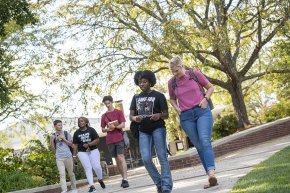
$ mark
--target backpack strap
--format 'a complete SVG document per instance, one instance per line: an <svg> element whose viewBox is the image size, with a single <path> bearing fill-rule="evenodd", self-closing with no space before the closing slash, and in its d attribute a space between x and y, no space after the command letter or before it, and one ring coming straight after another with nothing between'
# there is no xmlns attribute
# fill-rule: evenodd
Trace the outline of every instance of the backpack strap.
<svg viewBox="0 0 290 193"><path fill-rule="evenodd" d="M176 99L175 90L177 86L176 82L176 78L174 75L171 79L171 83L172 89L173 92L172 92L175 99Z"/></svg>
<svg viewBox="0 0 290 193"><path fill-rule="evenodd" d="M111 120L107 115L106 113L104 114L106 118L107 118L110 123L111 121Z"/></svg>
<svg viewBox="0 0 290 193"><path fill-rule="evenodd" d="M190 76L190 80L192 80L192 79L197 83L199 87L201 92L204 94L205 94L205 91L203 87L200 83L197 76L195 74L193 69L191 67L189 70Z"/></svg>
<svg viewBox="0 0 290 193"><path fill-rule="evenodd" d="M65 139L68 140L68 132L66 131L64 131Z"/></svg>

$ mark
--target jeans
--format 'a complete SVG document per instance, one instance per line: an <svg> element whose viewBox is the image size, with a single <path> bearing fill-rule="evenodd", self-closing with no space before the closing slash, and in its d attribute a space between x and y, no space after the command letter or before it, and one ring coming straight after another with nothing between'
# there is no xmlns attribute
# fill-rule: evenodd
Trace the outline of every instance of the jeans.
<svg viewBox="0 0 290 193"><path fill-rule="evenodd" d="M139 131L139 145L142 158L145 167L153 181L155 183L157 187L162 189L162 191L171 191L173 185L171 173L168 160L167 161L167 156L166 133L166 129L164 128L158 128L154 130L153 129L152 133L147 133ZM160 175L155 165L153 164L152 159L152 148L155 144L155 148L159 162L161 166L161 173Z"/></svg>
<svg viewBox="0 0 290 193"><path fill-rule="evenodd" d="M193 108L185 111L181 113L180 118L180 120L181 126L189 138L192 143L196 148L199 155L201 161L206 172L210 170L214 170L215 168L214 154L211 142L213 122L213 117L210 109L208 105L206 109L204 109L198 106L197 106Z"/></svg>
<svg viewBox="0 0 290 193"><path fill-rule="evenodd" d="M71 183L71 189L76 189L76 180L75 175L73 171L73 161L71 155L70 157L63 159L57 159L56 161L60 176L60 182L62 191L67 191L66 176L65 169L67 169L69 177L70 177Z"/></svg>
<svg viewBox="0 0 290 193"><path fill-rule="evenodd" d="M98 149L94 149L94 150L87 152L78 152L78 157L85 171L88 182L90 186L94 185L93 178L93 174L92 169L94 170L96 174L98 179L103 179L102 172L102 170L100 162L100 154Z"/></svg>

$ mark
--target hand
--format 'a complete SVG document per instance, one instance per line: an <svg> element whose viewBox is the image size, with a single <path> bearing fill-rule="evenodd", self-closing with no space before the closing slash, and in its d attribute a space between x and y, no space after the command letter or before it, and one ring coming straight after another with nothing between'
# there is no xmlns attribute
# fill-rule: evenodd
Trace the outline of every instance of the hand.
<svg viewBox="0 0 290 193"><path fill-rule="evenodd" d="M175 109L178 115L182 114L181 113L181 109L178 107L175 108Z"/></svg>
<svg viewBox="0 0 290 193"><path fill-rule="evenodd" d="M160 119L162 114L160 113L155 113L157 114L153 114L150 119L151 120L156 121Z"/></svg>
<svg viewBox="0 0 290 193"><path fill-rule="evenodd" d="M205 99L207 98L203 98L199 105L201 108L205 109L207 107L208 103L209 102Z"/></svg>
<svg viewBox="0 0 290 193"><path fill-rule="evenodd" d="M113 131L115 128L114 123L113 125L112 123L108 125L108 129L109 131Z"/></svg>
<svg viewBox="0 0 290 193"><path fill-rule="evenodd" d="M83 147L87 149L88 147L89 149L89 145L86 143L87 144L83 144Z"/></svg>
<svg viewBox="0 0 290 193"><path fill-rule="evenodd" d="M140 123L142 120L143 119L142 116L134 116L133 119L135 122Z"/></svg>
<svg viewBox="0 0 290 193"><path fill-rule="evenodd" d="M61 141L65 139L66 138L62 135L60 135L57 137L59 142L60 141Z"/></svg>

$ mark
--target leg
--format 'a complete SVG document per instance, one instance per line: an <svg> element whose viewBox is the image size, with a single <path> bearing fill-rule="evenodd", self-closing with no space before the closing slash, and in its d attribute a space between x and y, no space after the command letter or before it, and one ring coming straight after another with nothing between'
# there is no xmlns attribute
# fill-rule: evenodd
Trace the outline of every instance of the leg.
<svg viewBox="0 0 290 193"><path fill-rule="evenodd" d="M78 157L85 171L88 182L90 186L93 186L94 185L93 178L92 166L90 160L88 153L89 152L78 152Z"/></svg>
<svg viewBox="0 0 290 193"><path fill-rule="evenodd" d="M117 165L119 164L119 166L118 167L121 174L124 180L127 180L127 165L126 163L124 154L125 150L125 146L124 141L123 141L116 143L116 151L117 157L116 155Z"/></svg>
<svg viewBox="0 0 290 193"><path fill-rule="evenodd" d="M156 151L161 167L161 185L162 191L171 191L173 185L171 173L168 160L167 158L167 154L166 135L166 129L164 128L158 128L153 131L153 139L155 146Z"/></svg>
<svg viewBox="0 0 290 193"><path fill-rule="evenodd" d="M202 164L205 170L206 170L206 166L205 163L204 158L201 153L201 148L200 141L198 136L197 125L195 119L193 110L187 110L189 111L182 112L180 116L180 121L182 129L184 130L186 134L189 138L192 143L195 147L198 153Z"/></svg>
<svg viewBox="0 0 290 193"><path fill-rule="evenodd" d="M71 184L71 188L72 190L76 189L76 180L75 175L73 171L73 162L72 157L67 158L65 161L64 159L65 163L65 168L67 169L69 177L70 177Z"/></svg>
<svg viewBox="0 0 290 193"><path fill-rule="evenodd" d="M103 179L102 172L102 170L100 162L100 154L98 149L93 149L95 150L90 151L89 156L90 162L92 166L92 167L96 174L98 179L101 179L99 180Z"/></svg>
<svg viewBox="0 0 290 193"><path fill-rule="evenodd" d="M66 178L65 169L65 165L63 160L56 160L57 166L59 171L60 179L61 188L63 192L66 192L67 191Z"/></svg>
<svg viewBox="0 0 290 193"><path fill-rule="evenodd" d="M206 168L206 172L208 172L210 170L215 170L214 154L211 141L212 136L212 132L213 120L212 114L210 110L206 111L208 112L202 114L197 120L197 124L198 136L200 142L201 154L204 160Z"/></svg>
<svg viewBox="0 0 290 193"><path fill-rule="evenodd" d="M139 146L142 159L146 169L148 172L153 181L156 185L157 187L161 187L161 176L158 172L157 168L155 166L152 161L152 149L153 139L152 135L144 132L139 131Z"/></svg>

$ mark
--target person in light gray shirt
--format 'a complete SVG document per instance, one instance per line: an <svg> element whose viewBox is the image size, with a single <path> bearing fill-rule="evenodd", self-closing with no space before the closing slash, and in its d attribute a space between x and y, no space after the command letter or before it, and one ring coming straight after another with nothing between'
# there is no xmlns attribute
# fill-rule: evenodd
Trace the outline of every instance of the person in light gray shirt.
<svg viewBox="0 0 290 193"><path fill-rule="evenodd" d="M62 129L62 121L60 120L55 120L53 123L56 132L51 134L50 139L50 144L51 148L56 150L56 161L59 172L60 177L60 181L62 192L60 193L67 193L66 176L65 170L67 170L71 181L71 185L72 193L77 193L75 175L73 171L73 162L71 149L73 144L72 143L72 138L70 134Z"/></svg>

